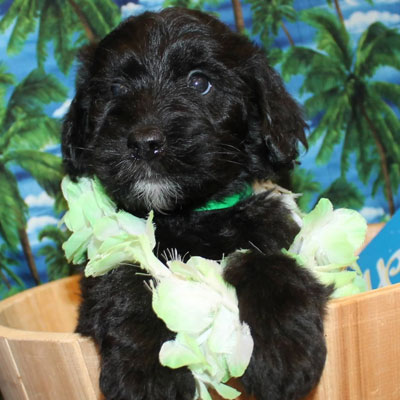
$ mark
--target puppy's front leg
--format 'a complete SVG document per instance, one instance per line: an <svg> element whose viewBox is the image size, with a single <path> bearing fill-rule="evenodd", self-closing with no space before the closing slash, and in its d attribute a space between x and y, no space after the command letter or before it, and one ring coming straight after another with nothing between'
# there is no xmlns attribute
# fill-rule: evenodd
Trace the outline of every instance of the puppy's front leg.
<svg viewBox="0 0 400 400"><path fill-rule="evenodd" d="M81 306L77 331L82 334L93 337L99 348L101 357L101 366L100 387L107 400L193 400L195 389L193 376L187 368L182 368L175 370L162 366L159 361L159 353L162 343L173 338L174 334L167 329L163 321L156 316L152 308L152 295L146 284L149 278L136 266L121 266L105 275L100 277L83 279L81 286L82 290L83 302Z"/></svg>
<svg viewBox="0 0 400 400"><path fill-rule="evenodd" d="M283 255L265 255L256 251L233 255L225 272L225 279L236 287L241 319L249 324L254 341L254 351L249 365L242 380L247 392L255 395L258 400L293 400L302 398L317 384L323 369L326 353L323 329L324 309L331 290L323 286L305 269L297 265L295 261Z"/></svg>

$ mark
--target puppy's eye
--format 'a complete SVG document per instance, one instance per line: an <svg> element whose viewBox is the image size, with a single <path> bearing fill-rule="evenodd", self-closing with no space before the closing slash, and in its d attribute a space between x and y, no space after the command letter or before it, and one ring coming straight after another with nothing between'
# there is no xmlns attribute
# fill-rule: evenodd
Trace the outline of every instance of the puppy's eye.
<svg viewBox="0 0 400 400"><path fill-rule="evenodd" d="M122 84L118 83L113 83L111 86L111 92L114 96L118 96L126 94L128 91L127 87Z"/></svg>
<svg viewBox="0 0 400 400"><path fill-rule="evenodd" d="M188 86L194 89L202 95L205 95L209 93L212 87L211 83L206 75L196 70L191 72L190 73L188 77Z"/></svg>

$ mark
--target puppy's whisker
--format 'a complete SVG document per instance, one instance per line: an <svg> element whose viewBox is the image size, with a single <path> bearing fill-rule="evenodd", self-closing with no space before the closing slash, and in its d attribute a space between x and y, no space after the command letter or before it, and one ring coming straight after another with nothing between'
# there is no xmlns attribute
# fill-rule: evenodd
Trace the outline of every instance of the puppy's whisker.
<svg viewBox="0 0 400 400"><path fill-rule="evenodd" d="M78 150L82 150L90 152L92 152L95 150L93 149L85 147L75 146L73 148Z"/></svg>
<svg viewBox="0 0 400 400"><path fill-rule="evenodd" d="M231 155L229 156L235 155L235 153L226 151L225 152L221 151L214 151L216 152L209 153L207 154L216 155Z"/></svg>
<svg viewBox="0 0 400 400"><path fill-rule="evenodd" d="M226 159L222 161L227 162L229 163L241 166L245 166L245 163L231 160L228 160Z"/></svg>
<svg viewBox="0 0 400 400"><path fill-rule="evenodd" d="M224 147L234 150L234 152L240 153L244 153L242 152L244 151L230 144L222 143L219 145L222 147Z"/></svg>
<svg viewBox="0 0 400 400"><path fill-rule="evenodd" d="M222 158L217 161L224 162L225 162L237 165L244 166L245 164L245 163L238 161L230 159L224 158Z"/></svg>
<svg viewBox="0 0 400 400"><path fill-rule="evenodd" d="M63 160L66 161L70 161L74 162L75 160L74 158L63 156ZM90 163L86 161L85 166L88 167L94 167L94 164Z"/></svg>
<svg viewBox="0 0 400 400"><path fill-rule="evenodd" d="M119 161L115 166L116 168L123 167L123 166L125 163L129 163L129 160L123 159Z"/></svg>
<svg viewBox="0 0 400 400"><path fill-rule="evenodd" d="M265 255L265 253L257 246L251 241L248 241L248 242L250 245L252 247L257 251L262 254Z"/></svg>
<svg viewBox="0 0 400 400"><path fill-rule="evenodd" d="M245 163L240 160L236 159L235 159L224 157L220 158L219 157L218 161L225 162L229 162L234 163L238 165L245 165ZM215 155L225 155L223 154L215 153L217 154ZM231 155L230 153L229 155Z"/></svg>

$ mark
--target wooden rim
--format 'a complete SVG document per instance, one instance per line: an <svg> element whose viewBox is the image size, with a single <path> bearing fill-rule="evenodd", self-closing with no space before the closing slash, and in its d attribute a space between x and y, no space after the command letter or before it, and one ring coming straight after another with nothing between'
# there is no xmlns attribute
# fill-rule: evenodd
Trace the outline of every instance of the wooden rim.
<svg viewBox="0 0 400 400"><path fill-rule="evenodd" d="M2 325L0 325L0 336L10 339L19 339L41 341L51 341L53 340L65 342L72 342L77 341L81 342L90 341L92 340L77 333L69 332L57 332L35 331L18 329ZM21 302L32 296L36 295L38 292L47 290L54 286L58 286L63 283L76 281L80 279L80 275L75 275L73 276L50 282L24 291L4 300L0 301L0 313L12 305L15 306L16 303ZM400 283L342 298L329 300L328 309L333 309L344 306L350 303L360 302L367 298L371 298L387 292L396 291L400 287Z"/></svg>
<svg viewBox="0 0 400 400"><path fill-rule="evenodd" d="M90 342L92 339L73 332L56 332L36 331L19 329L6 326L0 324L0 337L13 340L49 341L54 341L66 343L77 342ZM74 275L69 277L64 278L37 286L26 290L1 301L0 302L0 314L8 308L26 300L28 298L34 296L38 293L48 290L55 286L56 287L64 283L78 281L81 276L79 275Z"/></svg>

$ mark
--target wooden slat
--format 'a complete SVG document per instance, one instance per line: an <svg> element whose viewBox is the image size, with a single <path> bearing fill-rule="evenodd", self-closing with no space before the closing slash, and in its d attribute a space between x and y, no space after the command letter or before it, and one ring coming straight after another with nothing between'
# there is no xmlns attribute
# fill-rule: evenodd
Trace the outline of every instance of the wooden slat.
<svg viewBox="0 0 400 400"><path fill-rule="evenodd" d="M16 330L0 326L0 353L2 360L0 367L0 381L2 390L6 400L32 399L53 400L100 400L101 397L98 386L99 359L93 342L89 339L73 333L55 333L35 332ZM8 342L10 356L5 354L6 365L3 363L4 341ZM21 397L17 382L23 382L23 386L27 393L27 397ZM7 391L2 389L8 385ZM10 365L13 369L11 373Z"/></svg>
<svg viewBox="0 0 400 400"><path fill-rule="evenodd" d="M100 361L98 352L92 340L84 338L86 339L79 341L79 345L81 349L81 353L85 363L91 382L92 387L94 391L94 395L96 399L104 399L100 391L99 385L100 365Z"/></svg>
<svg viewBox="0 0 400 400"><path fill-rule="evenodd" d="M80 276L76 276L71 280L67 279L63 285L53 285L49 294L54 304L51 313L52 318L51 322L51 326L47 331L60 332L73 332L75 329L78 317L78 307L81 301L79 285Z"/></svg>
<svg viewBox="0 0 400 400"><path fill-rule="evenodd" d="M90 340L72 332L76 323L79 299L79 277L77 276L46 284L19 294L0 303L0 381L1 389L6 400L29 400L33 399L52 400L98 400L102 398L98 385L99 369L99 358L94 343Z"/></svg>
<svg viewBox="0 0 400 400"><path fill-rule="evenodd" d="M400 400L400 284L346 298L333 301L329 304L328 315L325 326L328 351L326 366L320 383L312 395L306 399L311 400L341 400L345 399L366 400Z"/></svg>
<svg viewBox="0 0 400 400"><path fill-rule="evenodd" d="M0 325L12 327L16 329L47 332L64 332L73 331L77 317L77 308L80 301L78 280L79 282L79 276L74 276L49 283L21 293L0 302Z"/></svg>
<svg viewBox="0 0 400 400"><path fill-rule="evenodd" d="M28 400L29 398L19 372L6 338L2 337L0 332L0 363L1 367L0 376L0 388L3 395L5 399L22 400Z"/></svg>

